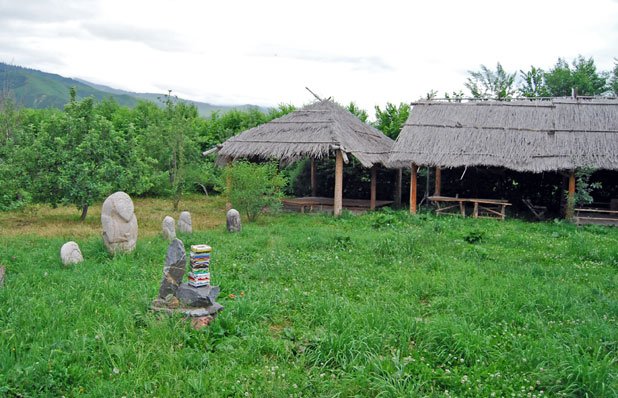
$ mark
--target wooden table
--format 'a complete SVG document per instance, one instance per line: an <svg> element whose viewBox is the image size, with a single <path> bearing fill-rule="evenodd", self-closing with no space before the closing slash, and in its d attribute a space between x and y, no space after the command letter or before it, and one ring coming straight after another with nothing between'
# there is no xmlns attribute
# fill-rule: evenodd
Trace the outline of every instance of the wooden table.
<svg viewBox="0 0 618 398"><path fill-rule="evenodd" d="M574 218L578 226L585 224L610 225L618 226L618 211L613 210L595 209L580 208L576 208L574 211Z"/></svg>
<svg viewBox="0 0 618 398"><path fill-rule="evenodd" d="M497 218L503 220L506 218L505 209L512 204L505 200L489 199L467 198L461 198L438 196L431 196L427 198L437 205L436 215L444 214L453 215L461 215L462 217L466 217L466 210L465 212L466 203L473 203L473 218ZM455 213L452 212L453 209L459 209L459 211Z"/></svg>

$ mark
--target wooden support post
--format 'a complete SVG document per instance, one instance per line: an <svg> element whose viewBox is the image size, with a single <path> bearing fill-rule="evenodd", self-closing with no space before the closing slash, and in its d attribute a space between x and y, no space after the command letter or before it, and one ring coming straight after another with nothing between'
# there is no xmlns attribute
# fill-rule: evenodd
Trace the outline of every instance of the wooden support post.
<svg viewBox="0 0 618 398"><path fill-rule="evenodd" d="M315 159L311 157L311 196L314 197L316 196L316 168Z"/></svg>
<svg viewBox="0 0 618 398"><path fill-rule="evenodd" d="M441 169L438 167L436 167L435 172L435 189L434 196L440 196L441 194Z"/></svg>
<svg viewBox="0 0 618 398"><path fill-rule="evenodd" d="M412 164L411 170L411 174L410 197L410 214L416 214L417 210L417 175L418 167L416 164Z"/></svg>
<svg viewBox="0 0 618 398"><path fill-rule="evenodd" d="M400 208L401 206L402 184L402 169L400 168L396 170L395 192L394 203L396 208Z"/></svg>
<svg viewBox="0 0 618 398"><path fill-rule="evenodd" d="M334 203L333 212L334 216L339 216L342 212L342 203L343 189L342 185L343 181L343 156L341 150L336 150L336 161L335 180L334 199Z"/></svg>
<svg viewBox="0 0 618 398"><path fill-rule="evenodd" d="M371 169L371 180L370 201L370 209L373 210L375 209L376 201L376 183L377 185L376 176L376 165L374 165Z"/></svg>
<svg viewBox="0 0 618 398"><path fill-rule="evenodd" d="M226 189L228 193L226 205L226 211L229 211L232 207L231 201L229 199L229 193L231 190L231 182L230 169L232 165L232 159L230 156L226 157Z"/></svg>
<svg viewBox="0 0 618 398"><path fill-rule="evenodd" d="M569 177L568 194L566 210L566 219L571 219L573 215L573 211L575 206L575 193L576 181L575 170L572 170Z"/></svg>

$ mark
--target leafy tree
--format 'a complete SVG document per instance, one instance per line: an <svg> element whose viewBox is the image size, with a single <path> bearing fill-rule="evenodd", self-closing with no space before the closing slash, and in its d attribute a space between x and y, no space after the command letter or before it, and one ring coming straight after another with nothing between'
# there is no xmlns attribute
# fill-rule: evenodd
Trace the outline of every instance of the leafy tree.
<svg viewBox="0 0 618 398"><path fill-rule="evenodd" d="M346 109L359 118L362 122L367 123L368 115L368 113L364 110L358 107L354 102L350 102Z"/></svg>
<svg viewBox="0 0 618 398"><path fill-rule="evenodd" d="M250 221L255 221L262 213L266 208L277 209L281 205L280 199L283 195L283 189L287 183L286 179L278 173L277 163L273 163L257 164L244 161L234 162L233 167L228 167L222 178L221 184L226 186L225 193L228 197L234 208L245 213ZM231 184L225 184L228 177Z"/></svg>
<svg viewBox="0 0 618 398"><path fill-rule="evenodd" d="M519 88L519 93L525 97L547 97L551 96L550 92L545 82L545 73L542 69L531 66L530 70L526 72L520 69L520 75L522 79L522 83Z"/></svg>
<svg viewBox="0 0 618 398"><path fill-rule="evenodd" d="M134 138L114 129L111 122L95 112L92 97L79 102L75 101L75 91L71 89L71 99L64 112L43 120L29 149L30 166L28 171L31 176L36 198L40 201L49 203L55 206L59 204L72 204L82 211L81 220L85 219L89 206L116 190L121 190L137 194L147 190L150 184L148 168L144 160L144 153Z"/></svg>
<svg viewBox="0 0 618 398"><path fill-rule="evenodd" d="M564 59L559 58L557 63L549 72L544 74L544 78L549 92L551 96L571 96L573 88L577 88L579 95L587 96L602 95L606 90L606 83L607 79L602 74L598 73L594 61L592 57L588 59L580 56L573 61L571 66Z"/></svg>
<svg viewBox="0 0 618 398"><path fill-rule="evenodd" d="M608 83L609 87L609 91L612 96L618 97L618 59L614 59L615 64L613 69L610 73L609 81Z"/></svg>
<svg viewBox="0 0 618 398"><path fill-rule="evenodd" d="M495 72L482 65L480 71L469 71L470 76L464 85L469 89L474 98L487 99L505 99L512 98L516 91L514 84L516 73L509 74L503 69L502 65L498 62Z"/></svg>
<svg viewBox="0 0 618 398"><path fill-rule="evenodd" d="M464 95L463 91L460 90L459 92L453 91L450 95L447 93L444 94L445 98L448 102L461 102L463 98L464 100L465 95Z"/></svg>
<svg viewBox="0 0 618 398"><path fill-rule="evenodd" d="M408 119L410 112L410 105L405 103L401 103L397 106L391 103L387 103L384 110L381 110L379 106L375 106L376 116L376 120L373 127L375 127L389 137L393 139L397 138L404 124Z"/></svg>
<svg viewBox="0 0 618 398"><path fill-rule="evenodd" d="M438 92L439 91L435 90L431 89L428 93L426 93L425 97L421 99L426 100L433 100L437 98Z"/></svg>
<svg viewBox="0 0 618 398"><path fill-rule="evenodd" d="M179 203L186 188L191 184L187 177L187 170L202 160L199 146L196 140L198 123L199 118L196 107L172 97L170 91L162 100L165 106L160 116L150 128L147 138L150 142L149 144L158 161L160 171L167 175L167 183L163 184L165 193L172 198L174 210L178 210Z"/></svg>

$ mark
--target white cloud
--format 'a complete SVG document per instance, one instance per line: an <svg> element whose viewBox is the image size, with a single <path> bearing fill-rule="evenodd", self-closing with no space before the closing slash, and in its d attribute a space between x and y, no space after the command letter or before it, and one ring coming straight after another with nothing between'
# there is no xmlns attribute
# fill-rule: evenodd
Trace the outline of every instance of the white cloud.
<svg viewBox="0 0 618 398"><path fill-rule="evenodd" d="M469 70L477 70L482 63L493 68L498 61L509 71L527 70L531 64L548 69L561 57L571 60L579 54L594 58L600 70L611 69L618 50L618 2L609 0L587 2L564 0L498 2L488 0L419 2L415 1L336 1L316 0L312 2L268 1L207 2L192 0L177 2L157 0L149 1L14 1L0 0L0 60L92 81L131 91L174 91L177 95L208 102L271 105L286 102L302 105L312 99L305 86L326 97L331 96L343 104L352 101L372 112L374 105L414 101L434 88L441 94L462 89Z"/></svg>

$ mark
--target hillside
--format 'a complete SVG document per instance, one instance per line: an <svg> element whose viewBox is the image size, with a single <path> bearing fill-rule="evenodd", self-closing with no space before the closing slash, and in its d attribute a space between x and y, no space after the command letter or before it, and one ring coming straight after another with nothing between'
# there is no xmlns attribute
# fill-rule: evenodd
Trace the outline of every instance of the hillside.
<svg viewBox="0 0 618 398"><path fill-rule="evenodd" d="M0 62L0 90L12 92L16 102L25 107L32 108L44 108L51 107L62 109L70 100L69 90L73 85L76 90L78 100L92 96L95 100L100 101L105 98L112 97L122 106L134 107L141 100L147 100L162 105L159 99L165 94L131 92L93 83L80 79L75 79L41 71L7 64ZM261 111L268 112L267 108L259 107L252 105L217 105L178 98L181 100L196 106L200 115L207 117L214 111L226 112L233 109L240 109L257 108Z"/></svg>
<svg viewBox="0 0 618 398"><path fill-rule="evenodd" d="M180 100L196 106L200 115L204 116L208 116L215 111L226 112L233 109L244 110L252 108L257 108L263 112L268 112L268 108L261 107L249 104L239 105L217 105L196 101L189 100L180 98ZM104 92L116 95L126 95L141 99L143 99L160 104L159 98L163 97L167 93L140 93L127 91L113 88L103 85L92 83L82 79L75 79L80 82Z"/></svg>
<svg viewBox="0 0 618 398"><path fill-rule="evenodd" d="M131 107L137 104L138 100L131 96L123 94L112 94L99 90L74 79L68 78L58 75L21 67L0 63L0 89L12 91L16 101L22 106L30 108L42 108L53 107L61 109L69 102L70 97L69 90L73 85L77 91L77 100L92 96L98 101L111 96L121 105Z"/></svg>

